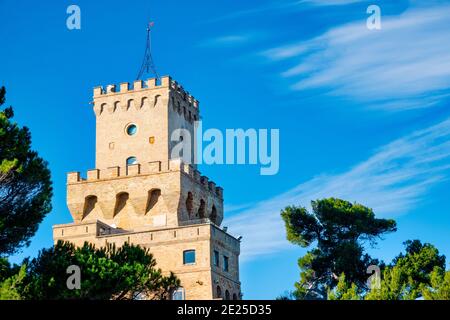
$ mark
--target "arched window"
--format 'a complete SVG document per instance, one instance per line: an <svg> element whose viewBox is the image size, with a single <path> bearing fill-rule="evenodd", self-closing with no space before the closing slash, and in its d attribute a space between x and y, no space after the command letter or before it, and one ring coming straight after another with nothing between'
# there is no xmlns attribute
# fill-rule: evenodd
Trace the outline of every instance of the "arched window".
<svg viewBox="0 0 450 320"><path fill-rule="evenodd" d="M133 156L128 158L127 158L126 162L127 166L137 164L138 162L137 163L137 158Z"/></svg>
<svg viewBox="0 0 450 320"><path fill-rule="evenodd" d="M148 200L146 212L148 213L157 203L161 194L161 190L159 189L153 189L148 192Z"/></svg>
<svg viewBox="0 0 450 320"><path fill-rule="evenodd" d="M233 300L238 300L237 297L236 293L233 293Z"/></svg>
<svg viewBox="0 0 450 320"><path fill-rule="evenodd" d="M83 213L83 219L91 213L94 209L96 205L97 201L97 197L93 195L92 195L85 198L85 201Z"/></svg>
<svg viewBox="0 0 450 320"><path fill-rule="evenodd" d="M192 192L188 192L187 198L186 201L186 208L189 214L189 217L193 212L193 196Z"/></svg>
<svg viewBox="0 0 450 320"><path fill-rule="evenodd" d="M148 103L148 99L147 97L143 97L141 101L141 105L140 108L142 108L147 107L149 102Z"/></svg>
<svg viewBox="0 0 450 320"><path fill-rule="evenodd" d="M106 110L107 106L107 105L108 104L104 103L102 104L101 105L100 110L100 114L101 114Z"/></svg>
<svg viewBox="0 0 450 320"><path fill-rule="evenodd" d="M206 218L205 217L205 202L202 198L200 201L200 205L198 211L198 215L200 219Z"/></svg>
<svg viewBox="0 0 450 320"><path fill-rule="evenodd" d="M128 111L131 107L135 107L135 101L133 99L129 99L131 100L128 100L127 105L127 109Z"/></svg>
<svg viewBox="0 0 450 320"><path fill-rule="evenodd" d="M225 300L230 300L230 294L228 290L226 290L225 293Z"/></svg>
<svg viewBox="0 0 450 320"><path fill-rule="evenodd" d="M222 292L220 286L217 286L216 289L216 298L222 298Z"/></svg>
<svg viewBox="0 0 450 320"><path fill-rule="evenodd" d="M117 102L114 102L113 110L112 111L114 112L119 109L120 105L120 101L115 101Z"/></svg>
<svg viewBox="0 0 450 320"><path fill-rule="evenodd" d="M210 215L210 220L214 223L216 223L217 217L217 210L215 206L213 204L212 209Z"/></svg>
<svg viewBox="0 0 450 320"><path fill-rule="evenodd" d="M156 95L154 99L154 106L152 107L156 107L160 101L161 100L161 96L160 95Z"/></svg>
<svg viewBox="0 0 450 320"><path fill-rule="evenodd" d="M121 212L125 207L129 198L129 194L125 192L123 192L116 195L116 202L115 206L114 215L115 216Z"/></svg>

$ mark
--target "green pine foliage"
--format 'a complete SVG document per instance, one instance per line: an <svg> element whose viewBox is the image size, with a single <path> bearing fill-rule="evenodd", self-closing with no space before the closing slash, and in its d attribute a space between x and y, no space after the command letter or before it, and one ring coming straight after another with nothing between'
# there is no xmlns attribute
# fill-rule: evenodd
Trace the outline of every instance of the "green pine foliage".
<svg viewBox="0 0 450 320"><path fill-rule="evenodd" d="M281 298L345 300L414 300L418 299L435 300L446 300L450 298L450 271L445 271L446 256L440 255L436 246L416 240L405 241L405 252L398 255L388 266L364 253L364 244L373 245L382 235L396 230L396 224L394 220L377 219L371 209L339 199L331 198L313 201L311 214L306 208L292 206L284 209L281 214L286 226L287 240L304 248L314 246L298 262L300 270L300 280L295 283L295 290L287 296ZM370 265L377 265L381 271L380 279L369 284L367 270Z"/></svg>
<svg viewBox="0 0 450 320"><path fill-rule="evenodd" d="M442 268L436 267L430 275L430 285L423 288L422 293L425 300L450 300L450 271L443 272Z"/></svg>
<svg viewBox="0 0 450 320"><path fill-rule="evenodd" d="M21 300L21 296L19 288L23 281L26 275L26 266L24 265L19 269L18 273L11 276L3 280L0 284L0 300Z"/></svg>
<svg viewBox="0 0 450 320"><path fill-rule="evenodd" d="M156 268L156 262L147 249L125 243L120 249L111 244L106 248L96 248L91 244L86 243L81 247L76 247L71 243L58 242L54 247L42 250L37 258L28 263L27 274L20 287L20 293L23 299L102 299L128 300L145 298L150 299L169 299L171 292L181 284L173 273L164 276L161 270ZM81 284L80 289L69 289L66 283L69 276L66 271L70 265L78 266L81 270Z"/></svg>
<svg viewBox="0 0 450 320"><path fill-rule="evenodd" d="M396 231L396 223L392 220L376 218L372 210L359 204L333 198L312 201L312 213L303 207L290 206L281 211L281 216L285 223L288 241L305 248L315 246L297 261L301 271L300 281L295 284L295 289L293 293L297 299L326 299L328 290L333 290L338 283L340 274L344 273L348 283L354 283L359 288L365 288L367 275L366 274L367 266L380 264L378 260L371 258L364 250L364 243L374 245L381 236L387 233Z"/></svg>
<svg viewBox="0 0 450 320"><path fill-rule="evenodd" d="M359 290L355 284L354 283L349 285L346 281L345 276L346 275L342 273L339 278L338 282L336 286L333 290L328 290L328 300L360 300L362 299L360 293L359 295Z"/></svg>
<svg viewBox="0 0 450 320"><path fill-rule="evenodd" d="M35 233L39 224L51 209L52 185L49 170L46 163L36 152L31 149L31 136L28 128L19 126L11 120L14 115L13 108L9 107L0 112L0 256L14 253L20 248L29 244L29 240ZM0 90L0 107L5 103L5 89L3 86Z"/></svg>

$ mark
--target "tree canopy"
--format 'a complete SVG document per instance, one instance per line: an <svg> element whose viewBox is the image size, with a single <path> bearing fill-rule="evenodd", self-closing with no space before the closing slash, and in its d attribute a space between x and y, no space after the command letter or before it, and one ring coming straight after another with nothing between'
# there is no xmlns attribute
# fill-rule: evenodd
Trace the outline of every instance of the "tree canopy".
<svg viewBox="0 0 450 320"><path fill-rule="evenodd" d="M14 253L21 247L29 244L29 240L35 233L39 224L51 209L52 185L49 170L46 163L36 152L31 149L31 135L28 128L19 126L11 120L14 115L13 108L9 107L0 112L0 256ZM0 107L5 103L5 89L3 86L0 90Z"/></svg>
<svg viewBox="0 0 450 320"><path fill-rule="evenodd" d="M281 216L285 223L287 238L290 242L306 248L315 244L315 248L308 251L306 255L300 258L298 263L301 270L300 281L295 284L296 289L293 294L299 299L326 299L328 290L333 288L338 284L340 275L344 274L347 281L354 284L359 288L365 288L367 277L366 270L371 265L380 265L379 261L370 257L364 250L364 243L374 245L381 236L387 233L396 231L396 221L388 219L378 219L371 209L359 204L333 198L312 201L312 213L303 207L290 206L281 211Z"/></svg>
<svg viewBox="0 0 450 320"><path fill-rule="evenodd" d="M169 299L171 292L179 286L180 282L173 273L164 276L161 270L156 268L156 262L148 250L125 242L119 249L112 244L105 248L96 248L91 244L86 243L81 247L75 247L73 243L59 241L53 248L42 250L37 258L25 263L27 267L27 273L22 282L19 291L23 299L108 299L127 300L144 298L149 299ZM70 266L77 266L81 269L80 278L80 289L69 289L66 282L69 276L66 269Z"/></svg>
<svg viewBox="0 0 450 320"><path fill-rule="evenodd" d="M431 297L433 290L429 289L433 287L439 287L441 282L445 280L445 256L439 254L437 248L432 245L427 243L423 244L419 240L405 241L405 253L400 253L383 272L381 281L380 288L372 288L367 294L365 298L369 300L413 300L424 296ZM428 296L424 292L429 293Z"/></svg>
<svg viewBox="0 0 450 320"><path fill-rule="evenodd" d="M412 300L420 299L431 300L450 300L450 271L445 272L445 256L439 254L439 251L432 245L427 243L422 244L419 240L405 241L406 250L393 259L392 263L384 267L380 276L379 282L374 281L370 288L363 288L357 287L355 283L351 283L346 280L345 273L340 276L337 286L328 292L328 299L333 300Z"/></svg>
<svg viewBox="0 0 450 320"><path fill-rule="evenodd" d="M439 268L435 268L430 275L430 285L423 288L422 293L425 300L450 300L450 271L445 271Z"/></svg>

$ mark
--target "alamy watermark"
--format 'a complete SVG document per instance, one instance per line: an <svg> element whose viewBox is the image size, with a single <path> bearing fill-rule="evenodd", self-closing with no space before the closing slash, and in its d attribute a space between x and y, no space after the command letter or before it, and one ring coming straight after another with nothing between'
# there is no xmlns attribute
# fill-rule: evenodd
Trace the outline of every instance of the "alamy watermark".
<svg viewBox="0 0 450 320"><path fill-rule="evenodd" d="M379 266L375 265L370 265L367 269L367 274L371 274L367 281L367 285L371 290L376 289L380 289L381 287L381 271Z"/></svg>
<svg viewBox="0 0 450 320"><path fill-rule="evenodd" d="M69 290L72 290L77 289L77 290L81 289L81 270L79 266L75 265L71 265L66 269L66 273L71 275L67 278L66 283L66 285Z"/></svg>
<svg viewBox="0 0 450 320"><path fill-rule="evenodd" d="M77 5L71 5L67 7L66 13L70 15L66 18L66 25L69 30L80 30L81 28L81 10L79 6Z"/></svg>
<svg viewBox="0 0 450 320"><path fill-rule="evenodd" d="M185 164L202 164L211 165L216 164L237 165L260 165L260 175L274 175L278 173L279 169L279 129L226 129L224 133L220 129L211 128L204 131L201 120L194 123L194 133L190 130L181 128L173 131L170 138L173 145L171 152L171 159L181 158Z"/></svg>
<svg viewBox="0 0 450 320"><path fill-rule="evenodd" d="M367 9L367 14L371 14L370 15L367 19L366 25L369 30L380 30L381 28L381 8L377 5L370 5Z"/></svg>

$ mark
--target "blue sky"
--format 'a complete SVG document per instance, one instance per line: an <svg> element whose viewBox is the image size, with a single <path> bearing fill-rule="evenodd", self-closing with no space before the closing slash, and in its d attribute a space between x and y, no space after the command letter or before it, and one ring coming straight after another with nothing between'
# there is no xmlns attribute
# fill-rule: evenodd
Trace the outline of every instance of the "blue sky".
<svg viewBox="0 0 450 320"><path fill-rule="evenodd" d="M399 231L384 238L370 253L389 262L401 250L403 241L417 238L434 244L450 258L449 226L450 128L449 92L450 82L450 1L410 0L382 1L335 0L235 1L75 1L41 2L0 0L0 12L2 48L0 52L0 81L7 89L7 102L15 107L16 122L31 128L34 148L50 163L54 184L53 210L41 225L30 246L11 259L16 262L52 244L51 228L53 224L70 222L71 218L65 203L66 172L77 170L83 172L94 167L94 116L90 103L94 86L134 80L140 66L145 43L145 26L149 19L154 20L153 54L159 73L171 75L200 101L204 128L280 128L280 172L273 176L260 176L258 166L238 165L201 166L201 170L225 189L226 224L231 233L243 236L241 260L241 278L244 298L273 298L292 288L299 275L296 259L306 252L287 243L279 212L286 205L309 205L310 200L332 196L359 202L373 208L378 216L397 219ZM366 8L373 3L382 9L382 30L366 29ZM72 3L81 7L81 30L66 29L66 9Z"/></svg>

